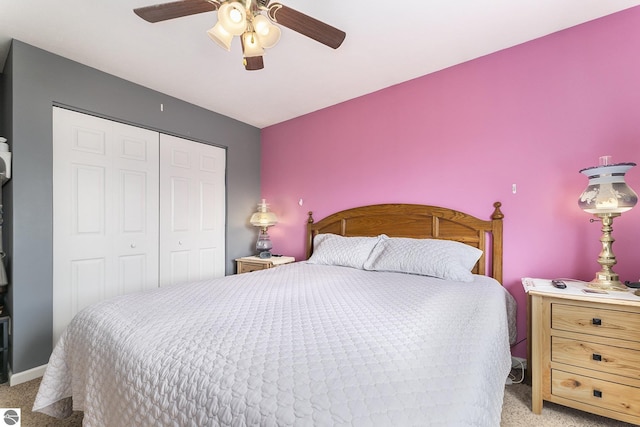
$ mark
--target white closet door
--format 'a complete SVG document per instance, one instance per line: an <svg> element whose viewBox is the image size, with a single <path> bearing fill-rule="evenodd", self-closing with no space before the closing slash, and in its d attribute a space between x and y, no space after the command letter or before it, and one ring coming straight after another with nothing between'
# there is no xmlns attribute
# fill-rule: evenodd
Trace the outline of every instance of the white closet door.
<svg viewBox="0 0 640 427"><path fill-rule="evenodd" d="M225 196L225 181L226 153L224 149L167 135L161 134L160 139L160 231L160 286L171 285L178 283L224 276Z"/></svg>
<svg viewBox="0 0 640 427"><path fill-rule="evenodd" d="M84 307L109 297L158 286L159 168L159 134L154 132L58 108L53 108L53 222L54 226L53 271L53 332L54 344L74 315Z"/></svg>

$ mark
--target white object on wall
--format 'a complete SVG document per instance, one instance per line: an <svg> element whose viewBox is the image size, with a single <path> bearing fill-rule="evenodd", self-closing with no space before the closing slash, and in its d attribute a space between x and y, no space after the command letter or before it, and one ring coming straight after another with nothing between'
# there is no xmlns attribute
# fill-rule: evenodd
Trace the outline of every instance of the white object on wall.
<svg viewBox="0 0 640 427"><path fill-rule="evenodd" d="M1 180L3 184L11 178L11 154L9 151L9 146L6 141L8 140L4 137L0 137L0 161L1 159L0 168Z"/></svg>

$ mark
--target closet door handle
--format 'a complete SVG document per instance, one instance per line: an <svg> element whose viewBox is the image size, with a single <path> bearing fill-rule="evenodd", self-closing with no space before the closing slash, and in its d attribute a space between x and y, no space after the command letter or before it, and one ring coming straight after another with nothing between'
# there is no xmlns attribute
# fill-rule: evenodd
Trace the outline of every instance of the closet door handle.
<svg viewBox="0 0 640 427"><path fill-rule="evenodd" d="M135 243L131 243L130 246L132 248L136 248L136 244Z"/></svg>

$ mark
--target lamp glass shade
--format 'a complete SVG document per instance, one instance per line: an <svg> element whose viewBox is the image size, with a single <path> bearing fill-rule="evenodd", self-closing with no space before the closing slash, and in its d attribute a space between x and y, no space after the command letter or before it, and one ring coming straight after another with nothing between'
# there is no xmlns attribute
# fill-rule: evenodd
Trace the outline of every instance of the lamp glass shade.
<svg viewBox="0 0 640 427"><path fill-rule="evenodd" d="M207 31L207 35L215 42L221 47L229 51L230 51L232 39L233 39L233 35L226 31L222 25L218 22L214 27Z"/></svg>
<svg viewBox="0 0 640 427"><path fill-rule="evenodd" d="M244 57L255 57L264 55L264 50L261 45L255 32L246 32L242 35L242 39L243 53Z"/></svg>
<svg viewBox="0 0 640 427"><path fill-rule="evenodd" d="M581 195L578 204L583 211L593 214L620 214L629 210L637 204L638 200L638 195L626 183L624 177L627 171L637 165L634 163L620 163L620 164L592 167L580 170L580 172L589 178L588 186Z"/></svg>
<svg viewBox="0 0 640 427"><path fill-rule="evenodd" d="M277 44L281 36L281 31L279 27L271 23L265 16L261 15L256 15L253 20L254 29L263 48L271 48Z"/></svg>
<svg viewBox="0 0 640 427"><path fill-rule="evenodd" d="M263 198L262 201L258 206L258 211L253 214L250 219L250 222L253 226L266 228L277 224L278 220L276 214L270 211L269 210L268 205Z"/></svg>
<svg viewBox="0 0 640 427"><path fill-rule="evenodd" d="M218 10L218 21L229 34L240 36L246 29L247 24L246 21L246 9L240 2L234 1L223 3Z"/></svg>
<svg viewBox="0 0 640 427"><path fill-rule="evenodd" d="M277 224L277 216L272 212L256 212L251 216L250 223L255 226L260 227L269 227Z"/></svg>

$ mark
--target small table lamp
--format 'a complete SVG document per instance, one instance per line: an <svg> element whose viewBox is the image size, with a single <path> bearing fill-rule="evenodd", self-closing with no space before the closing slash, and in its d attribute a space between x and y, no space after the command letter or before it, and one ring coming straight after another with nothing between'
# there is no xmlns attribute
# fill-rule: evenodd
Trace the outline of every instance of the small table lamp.
<svg viewBox="0 0 640 427"><path fill-rule="evenodd" d="M599 255L598 262L602 268L596 275L595 279L589 283L588 287L614 291L627 291L626 287L619 279L618 274L614 273L612 268L617 262L612 249L613 239L611 235L613 219L637 205L638 196L626 183L624 179L625 173L637 164L629 163L609 164L609 156L600 157L600 166L583 169L579 171L589 178L588 186L581 195L578 204L585 211L599 217L602 223L602 236L600 240L602 244L602 250Z"/></svg>
<svg viewBox="0 0 640 427"><path fill-rule="evenodd" d="M278 221L275 213L269 211L269 206L263 198L261 202L258 206L258 211L253 214L250 219L250 222L253 226L260 227L259 236L256 245L256 249L260 258L270 258L271 256L272 243L270 240L268 233L268 227L275 225Z"/></svg>

